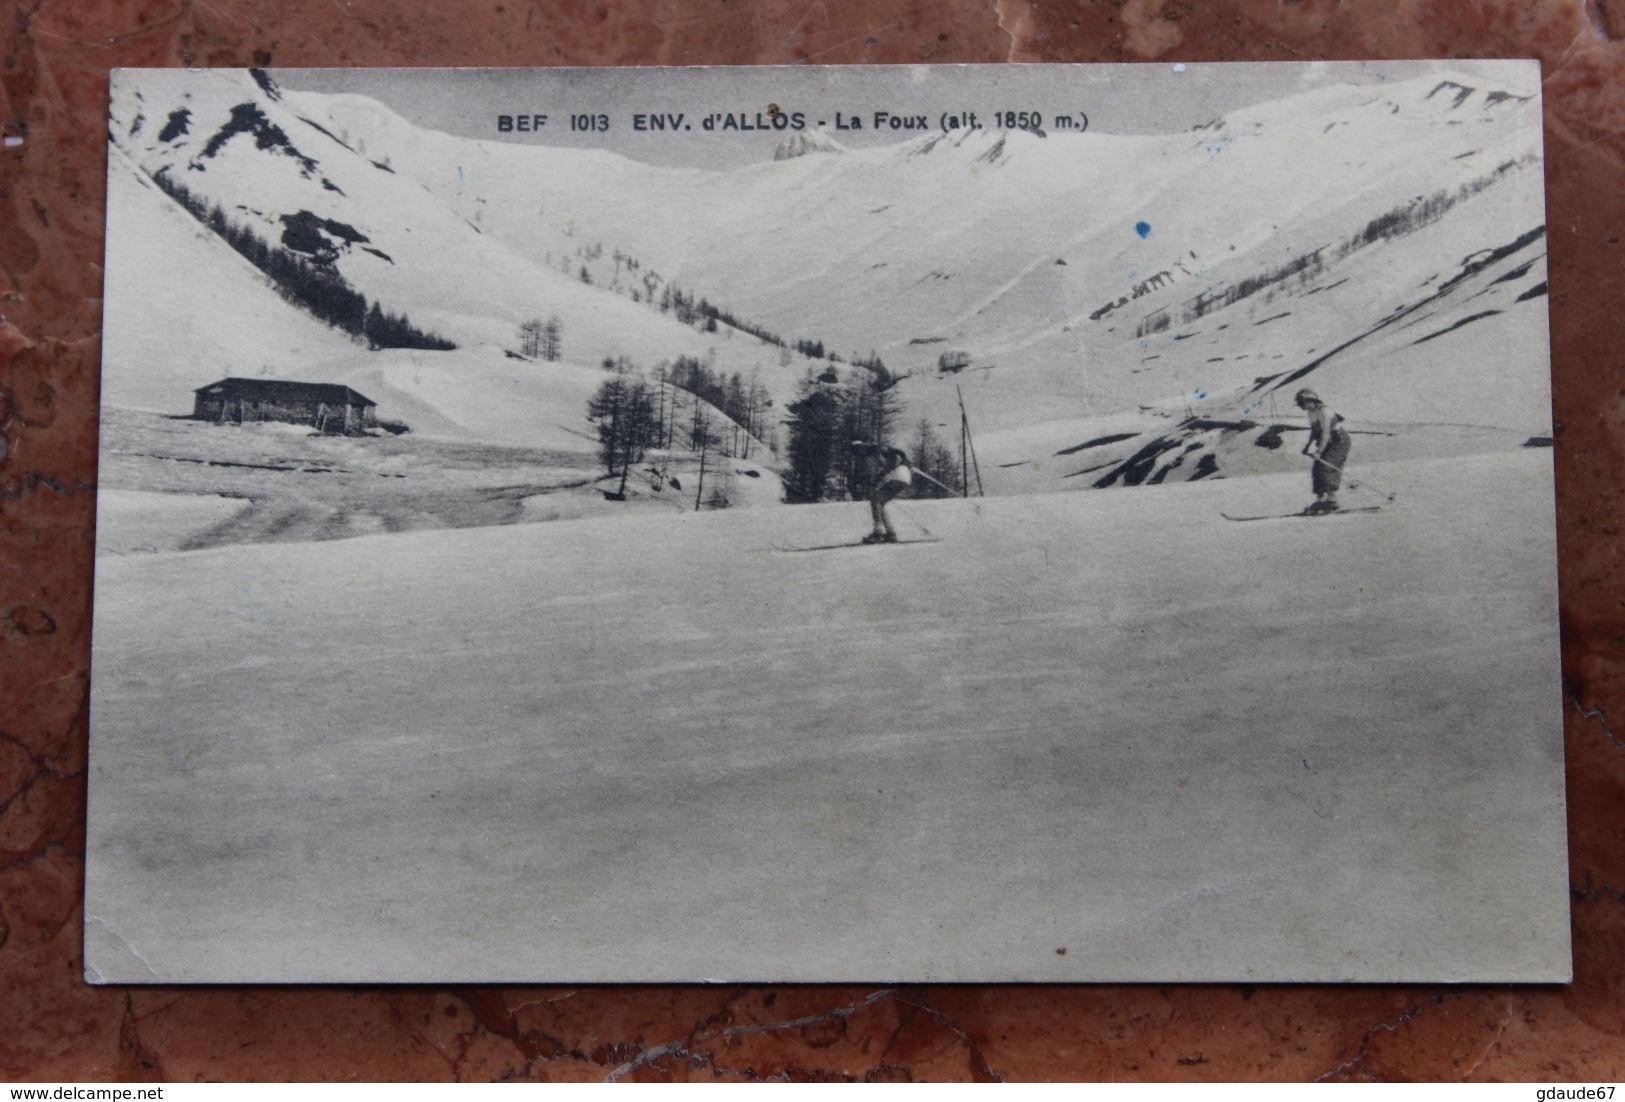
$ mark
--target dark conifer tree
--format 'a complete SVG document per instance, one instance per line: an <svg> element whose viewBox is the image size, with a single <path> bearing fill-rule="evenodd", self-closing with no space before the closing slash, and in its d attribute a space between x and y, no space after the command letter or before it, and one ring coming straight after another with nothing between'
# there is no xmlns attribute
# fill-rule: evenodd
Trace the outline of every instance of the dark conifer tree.
<svg viewBox="0 0 1625 1102"><path fill-rule="evenodd" d="M787 448L789 469L785 482L787 499L793 502L816 502L825 499L830 476L836 465L835 452L843 418L842 402L834 393L815 384L803 384L800 396L786 407L789 438Z"/></svg>

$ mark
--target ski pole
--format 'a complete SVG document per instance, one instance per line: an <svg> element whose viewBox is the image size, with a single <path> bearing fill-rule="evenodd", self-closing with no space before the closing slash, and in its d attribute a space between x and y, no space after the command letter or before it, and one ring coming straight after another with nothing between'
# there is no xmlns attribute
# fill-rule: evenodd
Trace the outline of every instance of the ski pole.
<svg viewBox="0 0 1625 1102"><path fill-rule="evenodd" d="M958 496L958 492L952 489L924 472L917 469L912 470L913 475L922 478L946 492L951 496Z"/></svg>
<svg viewBox="0 0 1625 1102"><path fill-rule="evenodd" d="M1386 492L1375 486L1361 480L1349 478L1348 483L1351 489L1364 489L1369 490L1383 497L1387 503L1391 503L1395 500L1396 494ZM1343 476L1347 477L1343 468L1323 459L1318 455L1314 455L1314 460Z"/></svg>
<svg viewBox="0 0 1625 1102"><path fill-rule="evenodd" d="M917 469L912 469L913 474L940 488L951 496L957 496L956 492L931 476ZM927 537L935 539L934 533L917 519L899 510L900 514L906 516L911 522L922 530Z"/></svg>

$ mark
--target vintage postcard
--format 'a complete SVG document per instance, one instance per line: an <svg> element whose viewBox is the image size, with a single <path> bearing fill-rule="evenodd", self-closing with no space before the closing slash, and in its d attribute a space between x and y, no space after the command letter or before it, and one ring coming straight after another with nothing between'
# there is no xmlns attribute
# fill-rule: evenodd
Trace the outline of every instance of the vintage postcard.
<svg viewBox="0 0 1625 1102"><path fill-rule="evenodd" d="M1564 981L1570 974L1559 680L1540 73L1534 61L557 70L122 70L113 74L85 933L88 978L107 983L377 981Z"/></svg>

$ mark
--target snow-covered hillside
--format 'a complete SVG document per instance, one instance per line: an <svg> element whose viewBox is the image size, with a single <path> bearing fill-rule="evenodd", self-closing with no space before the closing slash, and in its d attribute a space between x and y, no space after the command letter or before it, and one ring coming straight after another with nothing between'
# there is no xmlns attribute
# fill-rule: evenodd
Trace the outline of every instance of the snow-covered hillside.
<svg viewBox="0 0 1625 1102"><path fill-rule="evenodd" d="M682 355L744 374L777 358L754 340L701 332L648 309L487 235L424 188L291 106L265 74L212 70L143 74L139 85L115 90L111 116L115 229L108 283L108 402L180 412L190 408L190 390L225 375L267 375L317 381L369 380L381 393L402 398L396 409L381 403L379 415L510 443L514 424L558 425L586 438L585 401L605 359L625 357L646 370ZM456 351L383 356L306 317L278 297L269 282L208 233L156 184L184 191L257 239L309 258L385 309L459 345ZM562 361L543 365L498 361L521 346L520 324L552 316L561 319ZM549 445L545 432L525 443Z"/></svg>
<svg viewBox="0 0 1625 1102"><path fill-rule="evenodd" d="M682 290L786 340L813 339L846 358L878 351L900 382L904 421L956 426L962 394L979 439L990 493L1136 484L1292 469L1296 448L1278 448L1295 388L1310 383L1354 426L1388 441L1356 458L1494 450L1550 433L1539 112L1534 90L1481 87L1445 72L1388 85L1332 86L1233 112L1186 133L1151 136L964 130L853 150L820 131L794 136L772 160L723 171L645 165L605 151L472 140L418 128L367 96L283 91L264 73L151 74L114 101L115 198L144 224L170 226L139 263L122 241L109 274L109 401L180 410L190 389L223 374L267 374L350 382L427 431L550 447L591 439L581 411L607 357L627 357L645 371L683 355L756 380L781 412L809 372L828 368L728 325L683 323L659 301ZM167 210L151 180L178 182L265 237L317 252L360 292L461 345L456 352L368 353L264 292L264 279ZM563 325L563 363L541 366L512 358L522 322L552 316ZM180 320L200 299L212 305L195 335ZM181 259L166 281L154 256Z"/></svg>
<svg viewBox="0 0 1625 1102"><path fill-rule="evenodd" d="M193 390L225 376L295 373L311 362L353 354L356 346L343 334L278 297L269 279L171 200L125 158L117 146L109 146L107 259L104 316L103 402L110 405L180 413L191 412Z"/></svg>
<svg viewBox="0 0 1625 1102"><path fill-rule="evenodd" d="M1152 137L963 130L835 156L798 156L723 173L642 165L606 153L472 141L415 129L365 97L297 95L292 98L342 131L377 135L398 171L411 175L488 233L529 254L554 253L587 239L628 255L777 332L816 337L842 353L879 350L892 370L915 373L901 388L912 415L956 422L956 393L935 370L943 350L967 352L972 365L956 377L982 430L1004 433L1000 462L1030 460L1021 430L1045 421L1118 417L1152 406L1124 460L1163 435L1154 415L1258 422L1274 391L1312 380L1354 421L1491 426L1527 436L1549 433L1538 100L1531 89L1489 89L1443 73L1380 87L1334 86L1231 113L1189 133ZM1218 441L1200 441L1201 452L1223 459Z"/></svg>

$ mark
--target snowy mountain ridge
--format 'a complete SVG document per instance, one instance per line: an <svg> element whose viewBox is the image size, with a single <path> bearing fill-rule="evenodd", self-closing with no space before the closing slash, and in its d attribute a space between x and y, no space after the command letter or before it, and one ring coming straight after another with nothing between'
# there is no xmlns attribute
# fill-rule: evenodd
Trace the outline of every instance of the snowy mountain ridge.
<svg viewBox="0 0 1625 1102"><path fill-rule="evenodd" d="M111 116L108 402L171 412L190 407L190 391L225 374L262 374L346 382L365 380L372 398L427 427L500 442L543 443L590 452L593 432L585 420L586 398L604 377L602 362L626 357L647 368L685 355L725 374L750 371L759 359L752 352L584 282L576 271L517 254L408 179L292 102L261 72L176 73L174 97L152 103L153 85L114 101ZM300 314L258 273L227 279L231 295L221 295L219 269L253 272L217 235L227 225L338 276L368 299L458 343L458 351L383 356ZM521 323L551 315L563 319L563 362L545 369L518 356ZM188 226L179 204L164 199L164 190L214 207L208 218ZM186 320L199 302L212 303L200 328ZM217 259L174 262L201 249ZM571 426L562 437L542 427L557 423ZM455 397L484 390L486 402ZM457 415L439 415L450 401Z"/></svg>
<svg viewBox="0 0 1625 1102"><path fill-rule="evenodd" d="M1095 422L1139 423L1119 462L1163 438L1169 419L1255 423L1281 381L1313 378L1362 420L1477 423L1537 434L1549 428L1544 379L1525 371L1513 386L1475 384L1489 351L1539 358L1544 342L1538 100L1444 72L1380 87L1334 85L1232 112L1190 132L1150 136L962 130L823 156L791 156L724 172L645 165L605 151L482 142L419 129L368 97L279 91L267 76L223 73L179 83L172 102L114 104L114 140L148 176L179 176L293 248L301 244L368 293L465 346L511 347L518 323L540 313L564 318L570 359L583 368L622 354L646 367L682 354L762 377L782 409L809 363L724 324L712 332L668 318L655 300L673 286L701 291L758 331L818 338L833 352L882 355L912 418L951 422L961 390L1000 465L1030 470L1044 425L1077 424L1085 443ZM1185 465L1163 464L1130 481L1242 472L1229 444L1203 438ZM1069 488L1105 478L1045 462L1037 479L1009 474L1006 488ZM938 370L944 350L964 365L950 380ZM829 135L796 135L803 153Z"/></svg>
<svg viewBox="0 0 1625 1102"><path fill-rule="evenodd" d="M845 153L849 150L825 129L817 128L793 134L786 138L775 148L772 159L776 161L784 161L816 153Z"/></svg>

